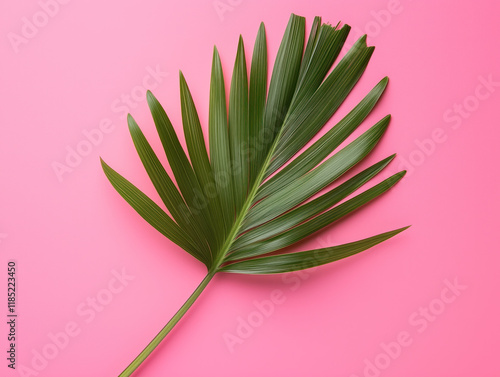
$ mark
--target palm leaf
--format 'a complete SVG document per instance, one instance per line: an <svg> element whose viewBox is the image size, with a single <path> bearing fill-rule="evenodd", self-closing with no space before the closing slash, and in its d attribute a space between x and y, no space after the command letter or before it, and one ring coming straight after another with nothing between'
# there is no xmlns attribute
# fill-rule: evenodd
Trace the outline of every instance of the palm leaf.
<svg viewBox="0 0 500 377"><path fill-rule="evenodd" d="M308 251L290 252L286 248L326 228L380 196L396 184L406 172L399 172L346 201L342 201L375 178L394 159L392 155L369 167L338 185L334 183L364 160L380 141L390 122L390 116L384 117L340 150L339 146L360 126L378 102L389 81L385 77L342 119L307 149L300 151L326 124L350 93L366 69L374 50L366 45L366 36L361 37L334 67L350 29L348 25L332 27L315 18L306 44L305 35L305 19L292 14L278 50L268 87L266 31L264 25L260 25L253 50L249 77L243 40L240 36L231 80L228 103L226 103L225 81L218 51L214 47L210 88L208 153L196 108L184 76L180 73L180 86L182 121L187 148L185 153L166 113L150 91L147 95L148 104L173 175L171 178L132 117L128 119L131 136L139 156L169 215L136 187L102 161L105 174L120 195L154 228L206 265L208 273L198 288L155 338L124 371L120 376L130 376L186 312L216 273L221 272L252 274L282 273L321 265L359 253L400 233L405 227L346 244ZM324 188L326 192L313 199Z"/></svg>

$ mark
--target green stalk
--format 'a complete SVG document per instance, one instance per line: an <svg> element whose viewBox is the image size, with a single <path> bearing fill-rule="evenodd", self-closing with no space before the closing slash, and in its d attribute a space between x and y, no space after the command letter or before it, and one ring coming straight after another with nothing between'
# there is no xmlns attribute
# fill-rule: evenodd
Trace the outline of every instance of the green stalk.
<svg viewBox="0 0 500 377"><path fill-rule="evenodd" d="M206 276L189 298L165 326L133 361L129 365L118 377L127 377L131 375L153 351L173 328L179 321L200 295L217 272L232 243L234 240L247 212L250 207L259 187L259 183L263 180L268 164L270 160L271 152L266 159L264 165L261 169L248 197L245 202L242 209L222 247L219 255L214 264ZM271 149L274 150L276 142Z"/></svg>
<svg viewBox="0 0 500 377"><path fill-rule="evenodd" d="M200 295L217 272L236 237L247 212L251 206L259 188L263 180L273 153L277 145L277 142L282 132L282 128L274 141L250 191L236 220L232 227L224 244L220 250L212 267L204 279L184 304L165 326L146 347L131 363L118 377L129 377L153 351L179 321Z"/></svg>
<svg viewBox="0 0 500 377"><path fill-rule="evenodd" d="M153 351L180 320L200 295L214 276L216 272L215 270L210 270L206 276L184 304L181 307L177 312L165 326L133 361L129 365L118 377L129 377Z"/></svg>

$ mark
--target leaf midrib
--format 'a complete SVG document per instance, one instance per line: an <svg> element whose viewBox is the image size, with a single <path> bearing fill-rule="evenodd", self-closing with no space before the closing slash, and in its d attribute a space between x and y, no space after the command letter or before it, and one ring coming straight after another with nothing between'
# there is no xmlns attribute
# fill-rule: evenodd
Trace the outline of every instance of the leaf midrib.
<svg viewBox="0 0 500 377"><path fill-rule="evenodd" d="M263 164L245 201L224 243L218 256L209 270L209 273L215 273L219 271L220 266L226 261L224 261L240 230L244 220L257 195L257 193L263 181L275 150L284 128L282 127L277 134Z"/></svg>

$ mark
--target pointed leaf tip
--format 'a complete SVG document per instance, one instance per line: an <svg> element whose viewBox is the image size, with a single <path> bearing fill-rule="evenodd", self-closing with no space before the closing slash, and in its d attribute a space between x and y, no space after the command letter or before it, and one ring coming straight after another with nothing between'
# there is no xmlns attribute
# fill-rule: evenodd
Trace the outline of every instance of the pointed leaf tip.
<svg viewBox="0 0 500 377"><path fill-rule="evenodd" d="M243 35L240 35L238 40L237 55L242 54L245 52L244 49L244 42L242 36Z"/></svg>
<svg viewBox="0 0 500 377"><path fill-rule="evenodd" d="M150 106L156 102L158 101L154 95L151 90L147 90L146 97L148 105Z"/></svg>
<svg viewBox="0 0 500 377"><path fill-rule="evenodd" d="M185 78L181 70L179 70L179 78L181 83L184 82L185 84Z"/></svg>

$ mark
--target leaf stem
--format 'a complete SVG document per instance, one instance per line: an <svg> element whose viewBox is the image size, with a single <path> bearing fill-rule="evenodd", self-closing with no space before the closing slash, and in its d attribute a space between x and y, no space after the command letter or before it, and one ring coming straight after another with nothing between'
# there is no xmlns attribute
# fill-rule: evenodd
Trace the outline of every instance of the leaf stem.
<svg viewBox="0 0 500 377"><path fill-rule="evenodd" d="M196 300L206 287L213 277L218 271L226 256L244 220L246 213L251 206L259 188L263 180L273 153L277 144L277 140L281 134L280 130L270 149L245 202L239 214L228 235L225 242L217 256L215 262L204 279L184 304L165 326L144 349L118 377L129 377L153 351L179 321Z"/></svg>
<svg viewBox="0 0 500 377"><path fill-rule="evenodd" d="M216 270L210 270L206 276L192 294L171 319L163 328L143 350L118 377L129 377L153 351L173 328L179 321L193 304L203 291L216 273Z"/></svg>

